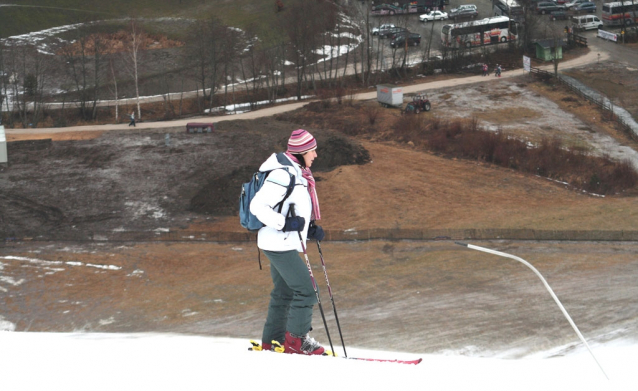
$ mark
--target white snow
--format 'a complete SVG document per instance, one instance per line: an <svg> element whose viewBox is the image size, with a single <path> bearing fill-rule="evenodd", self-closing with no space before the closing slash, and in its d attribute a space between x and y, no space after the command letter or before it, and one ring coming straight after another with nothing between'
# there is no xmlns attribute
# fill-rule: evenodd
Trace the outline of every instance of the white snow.
<svg viewBox="0 0 638 391"><path fill-rule="evenodd" d="M248 351L248 340L169 334L35 333L31 332L0 332L0 370L0 388L13 391L30 390L131 390L170 391L183 390L235 390L248 389L271 390L293 389L372 390L444 390L448 391L507 390L635 390L638 383L634 368L638 351L638 345L623 340L596 347L596 354L609 375L608 381L585 350L578 350L566 356L551 358L532 358L513 360L452 355L415 354L374 351L348 347L348 356L405 359L424 358L418 366L350 360L330 357L315 357Z"/></svg>

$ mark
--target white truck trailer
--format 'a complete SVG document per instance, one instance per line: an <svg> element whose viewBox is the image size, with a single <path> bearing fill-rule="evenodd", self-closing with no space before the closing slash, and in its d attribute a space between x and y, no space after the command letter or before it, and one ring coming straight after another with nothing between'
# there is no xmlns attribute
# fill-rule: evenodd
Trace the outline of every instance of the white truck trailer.
<svg viewBox="0 0 638 391"><path fill-rule="evenodd" d="M385 107L395 107L402 108L403 102L403 94L402 87L393 85L386 84L384 85L377 85L377 99L380 104Z"/></svg>

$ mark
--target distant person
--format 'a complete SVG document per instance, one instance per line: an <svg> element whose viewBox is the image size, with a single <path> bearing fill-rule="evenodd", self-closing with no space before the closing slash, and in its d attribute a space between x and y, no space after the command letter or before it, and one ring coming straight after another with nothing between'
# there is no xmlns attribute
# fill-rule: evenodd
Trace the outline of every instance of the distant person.
<svg viewBox="0 0 638 391"><path fill-rule="evenodd" d="M129 117L130 117L130 122L128 126L129 126L133 125L132 126L136 127L135 118L134 112L132 112Z"/></svg>
<svg viewBox="0 0 638 391"><path fill-rule="evenodd" d="M500 64L497 64L495 72L495 76L497 77L501 77L501 75L502 69Z"/></svg>
<svg viewBox="0 0 638 391"><path fill-rule="evenodd" d="M273 350L273 340L284 346L284 353L312 355L322 355L326 349L309 336L313 312L313 306L318 302L308 268L304 260L298 254L303 251L307 239L323 240L324 234L323 229L314 223L321 218L314 179L310 168L317 155L317 144L315 139L307 130L299 129L292 132L288 142L287 150L281 158L289 161L293 166L281 164L276 154L272 154L260 167L260 171L272 170L261 189L256 193L250 205L250 210L265 226L258 231L258 246L266 255L270 261L271 276L273 283L267 316L262 335L262 350ZM294 175L296 185L288 198L284 198L290 179L290 174ZM274 207L284 199L280 214Z"/></svg>
<svg viewBox="0 0 638 391"><path fill-rule="evenodd" d="M488 66L485 62L483 65L483 76L487 76L488 74Z"/></svg>

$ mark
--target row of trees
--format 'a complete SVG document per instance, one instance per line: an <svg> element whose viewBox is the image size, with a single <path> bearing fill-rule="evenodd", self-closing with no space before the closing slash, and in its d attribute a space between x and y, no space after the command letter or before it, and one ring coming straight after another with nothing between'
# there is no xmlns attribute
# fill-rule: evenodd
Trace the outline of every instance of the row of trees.
<svg viewBox="0 0 638 391"><path fill-rule="evenodd" d="M0 99L7 122L35 126L42 121L48 108L59 108L63 112L57 125L64 125L64 110L75 110L81 121L96 121L100 107L107 99L115 109L115 120L119 119L119 106L123 95L133 96L138 120L143 118L140 95L162 95L167 116L182 115L182 102L188 90L195 90L198 112L204 113L221 99L223 105L233 103L234 92L240 90L251 104L264 99L273 102L285 93L287 84L294 85L294 94L299 100L304 92L345 87L346 76L353 74L362 87L376 84L380 76L377 70L392 70L397 77L403 76L410 64L409 55L425 64L438 45L439 39L433 23L428 38L418 50L390 49L384 39L373 40L371 28L389 20L370 16L367 8L356 4L341 6L332 1L317 0L296 2L276 14L278 22L266 29L251 25L244 31L231 28L215 18L199 20L191 25L177 62L151 53L149 39L140 20L131 20L123 31L114 39L96 32L94 24L80 24L73 32L72 43L59 48L55 55L44 53L36 47L3 42L0 47ZM458 51L443 51L443 56L451 67L461 56ZM392 17L392 23L408 26L410 15ZM172 101L179 96L179 108L176 114ZM529 15L528 26L533 26L537 19ZM330 48L331 53L323 52L319 48Z"/></svg>
<svg viewBox="0 0 638 391"><path fill-rule="evenodd" d="M129 30L123 42L124 50L120 52L109 52L103 35L92 32L91 23L79 24L73 31L72 44L68 44L60 48L56 54L49 53L39 46L6 40L0 43L0 106L5 113L4 118L10 126L18 122L24 127L37 127L38 123L43 120L46 109L53 106L54 95L62 100L55 105L63 112L67 103L77 110L80 121L94 121L97 117L97 111L100 100L107 98L103 92L105 87L112 88L116 102L118 101L117 80L122 77L131 78L136 88L137 105L138 115L140 115L139 90L140 41L144 34L140 29L136 20L129 22Z"/></svg>
<svg viewBox="0 0 638 391"><path fill-rule="evenodd" d="M43 118L44 108L77 109L79 120L96 121L99 106L106 100L114 101L118 118L118 103L124 91L134 91L138 119L143 117L140 105L141 83L146 82L146 89L142 91L142 95L157 95L159 88L167 103L171 98L170 92L183 94L184 85L194 86L198 100L198 111L212 109L213 95L223 92L225 104L229 99L229 90L241 89L251 97L259 97L266 90L267 99L274 101L282 91L287 78L294 77L297 85L296 94L301 99L302 90L319 88L317 82L325 88L333 87L339 77L337 70L344 65L340 53L331 53L329 60L319 64L316 49L320 47L340 47L350 39L342 37L346 27L340 12L345 11L331 1L298 2L278 14L279 23L257 38L258 26L250 26L246 31L230 28L214 17L194 22L186 36L187 45L181 52L181 60L157 73L149 68L158 68L144 43L146 36L140 21L132 20L121 38L125 44L114 51L106 35L95 32L95 23L78 24L69 43L57 50L55 55L43 52L40 48L7 41L0 43L0 91L6 120L11 124L17 122L24 126L36 126ZM170 82L176 74L180 82L178 87ZM153 86L148 81L153 75L156 81ZM54 107L52 102L54 93L58 101ZM355 34L351 26L347 26L347 30ZM314 63L313 73L307 72Z"/></svg>

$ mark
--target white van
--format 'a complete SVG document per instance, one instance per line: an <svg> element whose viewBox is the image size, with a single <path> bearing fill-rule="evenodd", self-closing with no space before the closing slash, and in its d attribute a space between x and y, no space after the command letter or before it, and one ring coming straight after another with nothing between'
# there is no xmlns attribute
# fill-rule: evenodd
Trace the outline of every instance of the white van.
<svg viewBox="0 0 638 391"><path fill-rule="evenodd" d="M602 21L598 17L594 15L584 15L580 16L572 16L572 25L575 30L581 30L600 29L603 25Z"/></svg>

